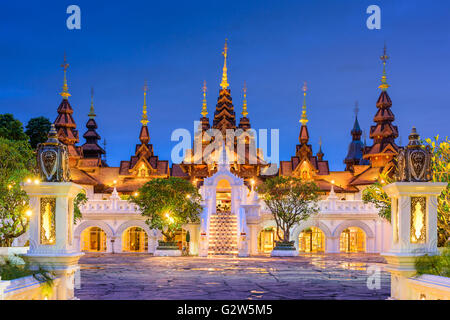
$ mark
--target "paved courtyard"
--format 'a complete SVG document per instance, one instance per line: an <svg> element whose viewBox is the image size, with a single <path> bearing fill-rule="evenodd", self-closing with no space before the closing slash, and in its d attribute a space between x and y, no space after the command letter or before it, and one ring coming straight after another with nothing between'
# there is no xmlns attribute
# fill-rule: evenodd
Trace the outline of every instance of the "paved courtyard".
<svg viewBox="0 0 450 320"><path fill-rule="evenodd" d="M390 275L382 269L386 262L379 255L357 254L322 255L306 255L290 258L271 258L266 256L245 258L154 257L146 254L87 254L80 260L81 270L81 288L74 292L79 299L252 299L387 299L390 292ZM377 266L381 268L381 288L373 290L367 288L368 266Z"/></svg>

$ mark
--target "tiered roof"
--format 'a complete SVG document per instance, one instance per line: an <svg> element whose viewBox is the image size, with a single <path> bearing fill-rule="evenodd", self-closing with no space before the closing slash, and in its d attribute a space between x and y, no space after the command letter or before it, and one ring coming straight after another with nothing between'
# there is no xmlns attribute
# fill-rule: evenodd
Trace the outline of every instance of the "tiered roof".
<svg viewBox="0 0 450 320"><path fill-rule="evenodd" d="M392 102L387 92L388 85L386 79L386 74L385 67L387 59L389 58L386 53L386 45L385 47L383 56L380 57L383 62L383 74L381 84L379 87L382 90L375 107L379 108L374 118L375 125L370 127L370 137L374 142L372 146L366 147L363 158L370 160L372 167L383 167L397 155L399 149L394 140L398 137L398 127L393 125L395 117L391 110Z"/></svg>
<svg viewBox="0 0 450 320"><path fill-rule="evenodd" d="M66 55L64 55L64 60L61 66L64 71L64 75L63 90L60 94L63 98L57 110L58 115L54 123L56 129L58 134L58 138L60 141L68 146L69 156L73 158L77 158L82 156L82 152L81 148L74 145L79 142L79 136L78 131L76 128L76 124L72 116L73 112L74 112L68 100L70 94L68 91L67 79L66 75L69 64L68 64L66 59Z"/></svg>
<svg viewBox="0 0 450 320"><path fill-rule="evenodd" d="M82 146L84 158L91 159L98 159L96 166L102 165L101 157L106 153L104 149L99 146L98 142L101 138L99 134L98 134L96 130L98 127L95 119L96 115L94 110L93 97L93 88L91 91L91 104L90 111L88 115L89 119L86 124L87 130L83 137L87 141Z"/></svg>
<svg viewBox="0 0 450 320"><path fill-rule="evenodd" d="M355 120L354 125L351 131L352 141L349 145L348 152L344 162L346 165L345 171L354 171L354 166L361 164L369 164L368 161L363 159L364 144L361 140L362 131L359 124L358 119L358 106L356 103L355 110Z"/></svg>

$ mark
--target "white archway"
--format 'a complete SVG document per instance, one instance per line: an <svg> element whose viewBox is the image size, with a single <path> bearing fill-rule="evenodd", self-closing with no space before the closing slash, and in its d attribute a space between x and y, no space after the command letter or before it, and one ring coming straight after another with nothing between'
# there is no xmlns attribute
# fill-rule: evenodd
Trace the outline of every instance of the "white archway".
<svg viewBox="0 0 450 320"><path fill-rule="evenodd" d="M114 240L114 233L112 229L108 224L103 221L99 220L89 220L81 223L80 225L76 226L74 233L74 242L78 251L81 251L81 233L88 228L93 227L97 227L101 229L105 232L106 236L106 248L107 246L106 252L111 252L112 248L110 243L113 238Z"/></svg>
<svg viewBox="0 0 450 320"><path fill-rule="evenodd" d="M309 219L307 220L302 222L294 227L294 228L291 232L290 237L291 241L294 241L294 244L297 251L299 250L299 236L302 231L311 227L316 227L318 228L324 233L325 237L325 253L327 250L327 241L332 238L332 233L331 231L326 224L321 221L313 219Z"/></svg>
<svg viewBox="0 0 450 320"><path fill-rule="evenodd" d="M336 249L339 253L339 240L342 232L346 229L352 227L356 227L361 229L365 234L366 239L365 248L365 253L370 253L374 252L375 246L375 235L373 231L365 222L358 220L349 220L343 222L336 227L333 233L333 236L336 240Z"/></svg>
<svg viewBox="0 0 450 320"><path fill-rule="evenodd" d="M138 227L143 229L147 235L148 243L148 252L153 252L155 247L156 239L154 233L144 221L140 220L131 220L123 223L118 227L115 233L115 239L114 252L122 252L122 245L123 235L126 230L132 227Z"/></svg>

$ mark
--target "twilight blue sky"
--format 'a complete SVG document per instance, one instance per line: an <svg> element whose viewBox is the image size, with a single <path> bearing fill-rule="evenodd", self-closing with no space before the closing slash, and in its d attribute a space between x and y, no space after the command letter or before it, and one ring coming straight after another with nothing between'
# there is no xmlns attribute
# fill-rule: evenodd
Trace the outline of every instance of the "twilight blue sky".
<svg viewBox="0 0 450 320"><path fill-rule="evenodd" d="M70 64L68 75L70 100L81 137L84 132L90 103L90 86L95 87L95 104L99 134L107 139L108 163L116 167L120 160L128 160L138 140L143 95L142 90L144 80L148 79L150 88L148 99L151 137L155 152L162 159L169 159L171 148L176 144L169 139L174 128L193 128L193 121L200 117L203 79L208 83L208 109L212 117L218 93L223 59L221 53L225 37L229 39L229 81L236 113L240 115L242 104L241 86L247 81L249 118L254 128L280 128L280 158L287 161L294 152L298 139L302 81L308 81L308 126L313 150L317 153L319 136L323 141L323 150L332 170L342 170L354 117L353 111L355 99L359 101L361 128L368 130L373 121L382 67L379 57L385 40L390 58L387 69L394 114L404 144L413 124L422 136L449 135L450 77L450 2L406 0L384 1L365 0L227 1L42 1L24 4L11 1L0 3L0 113L12 113L25 124L30 118L43 115L54 121L61 98L62 72L60 67L65 50ZM382 12L382 30L366 29L366 8L372 4L380 5ZM75 3L81 7L81 30L67 30L66 25L66 7Z"/></svg>

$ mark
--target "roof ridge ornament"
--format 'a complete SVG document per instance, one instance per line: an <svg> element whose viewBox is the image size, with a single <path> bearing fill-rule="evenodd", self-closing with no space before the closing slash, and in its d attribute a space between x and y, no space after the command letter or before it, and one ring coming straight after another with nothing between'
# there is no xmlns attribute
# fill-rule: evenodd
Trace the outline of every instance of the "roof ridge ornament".
<svg viewBox="0 0 450 320"><path fill-rule="evenodd" d="M207 89L206 80L204 80L202 90L203 94L202 109L201 115L205 118L208 114L207 109L207 104L206 95Z"/></svg>
<svg viewBox="0 0 450 320"><path fill-rule="evenodd" d="M63 99L67 100L69 96L71 96L69 92L68 93L67 77L66 75L69 65L67 62L66 52L64 52L64 59L62 64L61 65L64 71L63 89L61 93L60 94L63 98Z"/></svg>
<svg viewBox="0 0 450 320"><path fill-rule="evenodd" d="M384 45L383 54L380 58L383 64L383 72L381 81L381 85L379 87L382 91L386 91L390 86L387 82L386 71L386 62L389 58L388 54L387 56L387 51L386 42Z"/></svg>
<svg viewBox="0 0 450 320"><path fill-rule="evenodd" d="M91 102L90 111L88 115L90 119L94 119L96 116L94 109L94 104L93 100L94 96L94 89L95 88L91 87Z"/></svg>
<svg viewBox="0 0 450 320"><path fill-rule="evenodd" d="M228 47L227 43L228 39L225 39L225 43L223 52L222 53L223 57L224 55L224 63L223 68L222 81L220 85L222 89L228 89L229 86L227 76L227 55Z"/></svg>
<svg viewBox="0 0 450 320"><path fill-rule="evenodd" d="M246 97L247 89L246 83L244 80L243 93L243 108L242 113L241 113L243 117L247 117L248 113L247 108L247 101Z"/></svg>
<svg viewBox="0 0 450 320"><path fill-rule="evenodd" d="M144 87L143 86L144 96L143 111L142 115L141 124L146 127L149 121L148 119L147 110L146 97L148 89L147 80L145 80Z"/></svg>
<svg viewBox="0 0 450 320"><path fill-rule="evenodd" d="M306 125L309 120L307 119L306 110L306 97L307 87L307 83L308 82L304 81L304 84L302 88L304 98L303 96L302 114L301 117L302 118L298 121L303 125L301 126L306 126Z"/></svg>

